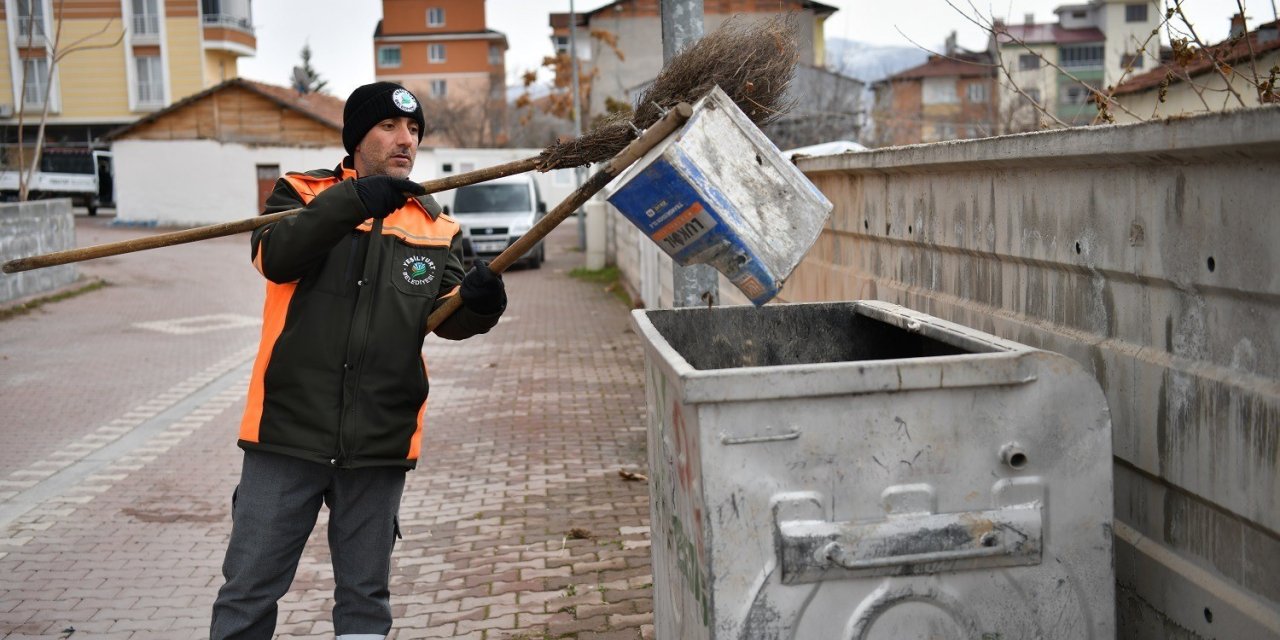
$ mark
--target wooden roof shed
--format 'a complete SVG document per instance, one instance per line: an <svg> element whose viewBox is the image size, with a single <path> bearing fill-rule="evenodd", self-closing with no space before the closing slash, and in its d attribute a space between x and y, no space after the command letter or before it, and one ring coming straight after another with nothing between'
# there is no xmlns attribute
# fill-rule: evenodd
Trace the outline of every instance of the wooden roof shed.
<svg viewBox="0 0 1280 640"><path fill-rule="evenodd" d="M112 142L118 220L171 226L189 226L243 219L259 212L276 179L285 172L336 166L345 154L341 141L343 100L319 93L300 94L293 89L237 78L206 89L109 133L105 138Z"/></svg>

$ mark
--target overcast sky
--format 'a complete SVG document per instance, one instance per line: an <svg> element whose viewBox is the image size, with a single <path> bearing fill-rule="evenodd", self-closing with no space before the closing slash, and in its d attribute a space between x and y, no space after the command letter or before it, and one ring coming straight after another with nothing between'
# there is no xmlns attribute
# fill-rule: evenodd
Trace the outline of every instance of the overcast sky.
<svg viewBox="0 0 1280 640"><path fill-rule="evenodd" d="M257 36L257 56L239 61L241 76L281 85L289 84L291 67L299 63L299 51L309 41L313 52L312 65L330 83L330 93L345 98L355 87L374 80L372 34L381 14L381 0L259 0L252 5ZM983 49L986 40L980 30L950 8L944 0L823 0L827 4L841 8L826 23L826 36L882 44L910 45L908 38L923 46L939 48L949 31L958 30L960 46ZM506 34L510 47L507 57L508 82L513 84L522 71L536 67L550 49L548 13L569 11L569 0L487 0L486 7L488 27ZM1212 42L1226 38L1229 17L1236 12L1236 0L1184 0L1183 6L1202 38ZM1087 0L972 0L985 13L1020 23L1026 13L1034 13L1038 22L1052 22L1054 7ZM1251 26L1273 19L1275 0L1246 0ZM577 11L590 10L608 4L607 0L576 0ZM956 0L960 6L967 6L966 0Z"/></svg>

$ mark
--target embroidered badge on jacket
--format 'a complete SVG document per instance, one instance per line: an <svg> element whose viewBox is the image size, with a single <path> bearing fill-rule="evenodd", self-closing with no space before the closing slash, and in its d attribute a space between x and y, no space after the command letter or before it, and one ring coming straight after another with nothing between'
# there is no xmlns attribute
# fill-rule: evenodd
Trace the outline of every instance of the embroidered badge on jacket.
<svg viewBox="0 0 1280 640"><path fill-rule="evenodd" d="M414 286L420 286L428 284L434 280L436 272L436 264L430 259L423 256L411 256L403 261L402 266L402 274L405 280L410 284Z"/></svg>

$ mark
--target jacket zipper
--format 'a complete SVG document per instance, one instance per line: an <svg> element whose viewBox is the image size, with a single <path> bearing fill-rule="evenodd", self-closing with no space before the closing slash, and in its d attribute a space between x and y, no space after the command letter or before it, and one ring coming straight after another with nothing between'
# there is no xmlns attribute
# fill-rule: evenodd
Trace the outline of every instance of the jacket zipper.
<svg viewBox="0 0 1280 640"><path fill-rule="evenodd" d="M373 223L368 239L369 245L365 258L365 263L361 278L363 284L357 296L364 292L363 287L368 286L365 315L365 321L360 338L360 348L355 355L354 374L354 389L352 395L351 420L348 431L353 435L358 427L358 406L360 383L372 323L373 311L376 301L378 273L380 269L381 253L381 234L383 223L382 218L376 218ZM339 423L339 454L338 463L343 464L348 461L345 452L342 423ZM370 274L370 262L374 270Z"/></svg>

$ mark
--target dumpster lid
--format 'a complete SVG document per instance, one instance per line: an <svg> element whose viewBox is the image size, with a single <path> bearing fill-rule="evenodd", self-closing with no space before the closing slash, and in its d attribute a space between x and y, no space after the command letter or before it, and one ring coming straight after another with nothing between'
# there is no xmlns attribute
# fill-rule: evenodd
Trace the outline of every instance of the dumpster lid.
<svg viewBox="0 0 1280 640"><path fill-rule="evenodd" d="M1018 362L1021 356L1036 350L888 303L867 301L689 309L633 311L633 320L651 350L670 374L682 379L688 402L850 393L864 393L926 388L1025 383L1033 379Z"/></svg>

